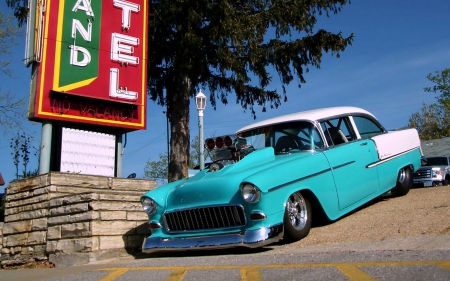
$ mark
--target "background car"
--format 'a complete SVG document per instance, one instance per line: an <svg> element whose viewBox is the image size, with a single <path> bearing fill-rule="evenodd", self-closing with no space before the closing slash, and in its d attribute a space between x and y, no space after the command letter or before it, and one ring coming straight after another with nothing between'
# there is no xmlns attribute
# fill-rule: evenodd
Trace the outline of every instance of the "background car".
<svg viewBox="0 0 450 281"><path fill-rule="evenodd" d="M422 154L418 134L414 128L388 132L370 112L356 107L335 107L296 113L258 122L240 129L233 135L227 135L205 140L205 145L214 155L214 163L192 177L167 184L144 194L141 199L144 210L148 215L151 235L145 239L142 249L146 252L225 248L238 246L251 247L260 247L280 240L297 241L308 235L316 211L325 214L328 219L335 220L375 198L391 190L397 195L406 195L412 186L412 173L420 167Z"/></svg>
<svg viewBox="0 0 450 281"><path fill-rule="evenodd" d="M426 163L413 174L413 181L414 185L423 187L427 187L443 185L448 185L450 182L450 156L437 156L435 157L426 157Z"/></svg>

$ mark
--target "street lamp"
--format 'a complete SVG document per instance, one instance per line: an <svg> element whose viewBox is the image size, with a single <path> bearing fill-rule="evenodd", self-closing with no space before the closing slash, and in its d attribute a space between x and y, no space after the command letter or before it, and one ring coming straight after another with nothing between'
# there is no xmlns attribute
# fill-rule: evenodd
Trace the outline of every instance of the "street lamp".
<svg viewBox="0 0 450 281"><path fill-rule="evenodd" d="M200 153L199 160L200 170L204 170L204 154L203 133L203 110L205 109L206 105L206 97L200 90L198 94L195 97L196 106L198 111L199 123L199 143Z"/></svg>

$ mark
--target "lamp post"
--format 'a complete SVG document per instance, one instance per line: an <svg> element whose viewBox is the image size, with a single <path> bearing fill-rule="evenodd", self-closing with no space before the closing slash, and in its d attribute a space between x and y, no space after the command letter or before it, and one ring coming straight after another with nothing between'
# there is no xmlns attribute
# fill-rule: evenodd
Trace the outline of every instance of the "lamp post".
<svg viewBox="0 0 450 281"><path fill-rule="evenodd" d="M199 147L200 151L199 160L200 170L204 170L204 154L203 133L203 110L205 109L206 105L206 97L200 90L198 94L195 97L196 106L198 111L199 125Z"/></svg>

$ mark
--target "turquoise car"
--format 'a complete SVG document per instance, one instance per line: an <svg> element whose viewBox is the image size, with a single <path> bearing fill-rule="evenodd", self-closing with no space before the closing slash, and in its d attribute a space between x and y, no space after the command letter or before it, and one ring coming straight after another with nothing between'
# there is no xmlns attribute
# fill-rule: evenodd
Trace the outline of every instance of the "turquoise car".
<svg viewBox="0 0 450 281"><path fill-rule="evenodd" d="M412 173L421 167L422 154L418 132L414 129L387 131L369 111L354 107L334 107L303 112L282 116L259 122L242 128L233 135L222 136L206 140L205 147L211 151L216 161L192 177L167 184L145 193L141 198L143 209L148 215L151 235L144 240L142 251L148 253L166 251L213 249L236 247L261 247L281 240L296 241L308 236L316 212L323 214L330 220L335 220L373 199L390 191L399 196L407 194L413 183Z"/></svg>

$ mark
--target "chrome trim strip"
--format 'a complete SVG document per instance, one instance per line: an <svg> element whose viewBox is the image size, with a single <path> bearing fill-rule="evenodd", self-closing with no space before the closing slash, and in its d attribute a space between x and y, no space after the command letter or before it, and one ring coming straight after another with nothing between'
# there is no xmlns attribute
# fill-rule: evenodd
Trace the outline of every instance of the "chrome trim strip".
<svg viewBox="0 0 450 281"><path fill-rule="evenodd" d="M142 250L145 253L151 253L169 251L196 250L200 250L219 249L235 247L243 247L252 248L261 247L278 241L283 237L284 233L283 223L271 227L261 228L257 230L248 230L241 233L230 234L210 236L191 237L181 238L174 238L148 237L143 241Z"/></svg>
<svg viewBox="0 0 450 281"><path fill-rule="evenodd" d="M417 147L406 151L389 157L382 160L379 160L366 166L366 168L371 168L384 163L393 159L397 158L406 154L419 148Z"/></svg>

